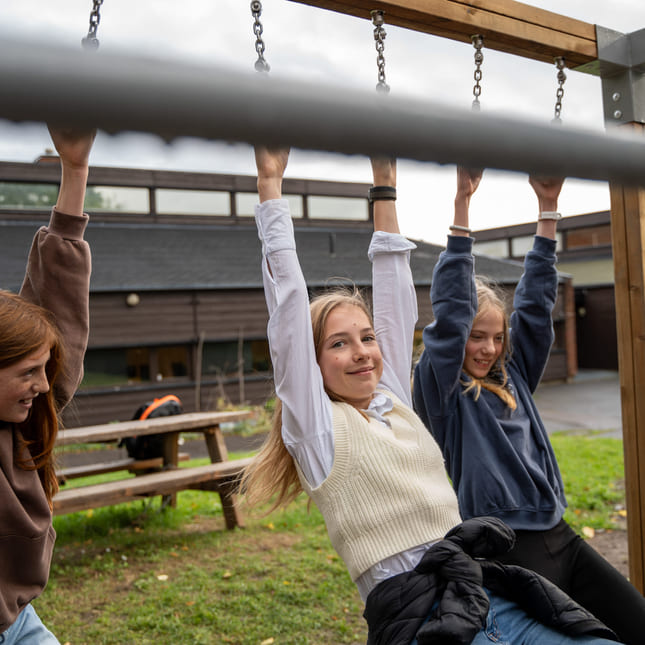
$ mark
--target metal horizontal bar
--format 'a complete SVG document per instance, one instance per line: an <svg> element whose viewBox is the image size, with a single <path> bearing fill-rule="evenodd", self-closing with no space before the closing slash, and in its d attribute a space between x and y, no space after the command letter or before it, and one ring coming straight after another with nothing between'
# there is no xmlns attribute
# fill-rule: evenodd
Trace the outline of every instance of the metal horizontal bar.
<svg viewBox="0 0 645 645"><path fill-rule="evenodd" d="M0 116L15 121L48 121L52 123L99 127L107 132L138 131L157 133L167 140L183 135L215 140L292 146L304 149L366 155L391 154L401 158L539 173L546 173L642 185L645 180L645 140L619 133L600 133L489 115L383 94L281 80L257 73L235 73L221 69L119 55L91 54L4 40L0 46Z"/></svg>

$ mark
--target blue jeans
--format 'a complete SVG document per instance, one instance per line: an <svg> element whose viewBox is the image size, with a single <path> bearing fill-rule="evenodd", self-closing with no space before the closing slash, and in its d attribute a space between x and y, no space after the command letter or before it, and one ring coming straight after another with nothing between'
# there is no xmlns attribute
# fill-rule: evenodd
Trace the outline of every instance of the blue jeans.
<svg viewBox="0 0 645 645"><path fill-rule="evenodd" d="M518 565L539 573L554 583L579 604L583 606L617 634L621 642L632 645L642 645L645 641L644 631L645 621L645 598L623 575L614 568L585 541L576 534L563 519L549 531L538 531L517 530L515 546L507 553L496 557L501 563Z"/></svg>
<svg viewBox="0 0 645 645"><path fill-rule="evenodd" d="M44 625L30 603L21 611L14 623L4 632L0 636L0 645L61 645L56 638Z"/></svg>
<svg viewBox="0 0 645 645"><path fill-rule="evenodd" d="M472 645L516 645L616 645L615 642L591 636L583 636L573 637L565 635L541 624L529 616L514 602L488 592L490 606L485 627L473 638ZM410 645L417 645L416 638Z"/></svg>

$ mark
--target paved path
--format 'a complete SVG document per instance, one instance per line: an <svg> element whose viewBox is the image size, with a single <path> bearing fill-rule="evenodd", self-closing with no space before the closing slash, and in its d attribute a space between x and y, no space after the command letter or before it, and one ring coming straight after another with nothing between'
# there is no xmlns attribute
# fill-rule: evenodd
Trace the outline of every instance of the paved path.
<svg viewBox="0 0 645 645"><path fill-rule="evenodd" d="M537 406L546 428L549 433L557 431L584 432L588 430L602 430L601 436L622 438L620 390L618 372L608 371L583 370L569 383L546 383L539 386L534 396Z"/></svg>

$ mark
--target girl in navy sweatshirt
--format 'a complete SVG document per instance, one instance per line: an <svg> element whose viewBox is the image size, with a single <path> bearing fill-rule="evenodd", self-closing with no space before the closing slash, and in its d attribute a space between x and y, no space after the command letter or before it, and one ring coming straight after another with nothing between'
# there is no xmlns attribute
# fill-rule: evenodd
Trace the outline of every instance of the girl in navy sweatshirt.
<svg viewBox="0 0 645 645"><path fill-rule="evenodd" d="M489 285L476 277L468 219L469 201L481 181L482 172L459 168L454 220L446 248L435 267L430 293L435 321L423 330L424 349L414 373L414 404L416 410L441 447L458 499L462 517L496 516L516 531L516 545L501 561L530 568L547 577L613 629L627 643L642 643L645 620L645 598L616 570L574 532L563 518L566 502L556 458L532 396L541 379L553 340L552 311L557 295L556 247L557 201L564 180L529 178L539 202L539 214L533 248L526 255L524 273L515 291L512 315L508 318L502 297Z"/></svg>

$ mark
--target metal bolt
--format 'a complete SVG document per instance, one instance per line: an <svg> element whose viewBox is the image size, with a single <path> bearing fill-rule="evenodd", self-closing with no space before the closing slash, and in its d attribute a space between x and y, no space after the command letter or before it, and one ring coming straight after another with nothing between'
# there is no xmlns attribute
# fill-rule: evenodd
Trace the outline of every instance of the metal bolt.
<svg viewBox="0 0 645 645"><path fill-rule="evenodd" d="M615 103L616 102L620 101L621 97L621 94L618 92L616 92L612 94L612 99Z"/></svg>
<svg viewBox="0 0 645 645"><path fill-rule="evenodd" d="M614 111L613 115L615 119L621 119L623 114L621 110L617 110L615 111Z"/></svg>

